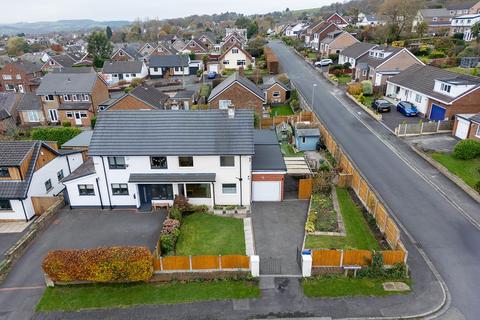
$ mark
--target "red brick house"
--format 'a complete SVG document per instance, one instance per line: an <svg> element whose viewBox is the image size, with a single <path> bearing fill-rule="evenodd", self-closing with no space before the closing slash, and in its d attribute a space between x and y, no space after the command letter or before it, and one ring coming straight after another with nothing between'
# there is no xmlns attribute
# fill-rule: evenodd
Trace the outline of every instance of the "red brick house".
<svg viewBox="0 0 480 320"><path fill-rule="evenodd" d="M198 38L194 38L189 41L188 41L184 47L181 51L188 51L192 53L199 54L208 54L209 50L205 44L199 39Z"/></svg>
<svg viewBox="0 0 480 320"><path fill-rule="evenodd" d="M475 114L456 114L454 124L452 131L452 135L460 139L467 139L480 140L480 113Z"/></svg>
<svg viewBox="0 0 480 320"><path fill-rule="evenodd" d="M0 70L0 92L8 91L24 93L25 92L34 92L38 86L42 75L41 65L34 63L26 61L18 61L20 62L7 63L4 68Z"/></svg>
<svg viewBox="0 0 480 320"><path fill-rule="evenodd" d="M106 108L101 107L100 110L110 111L119 110L160 110L165 109L165 104L170 98L170 97L154 87L145 84L137 87L128 93L122 96L112 103L104 107Z"/></svg>

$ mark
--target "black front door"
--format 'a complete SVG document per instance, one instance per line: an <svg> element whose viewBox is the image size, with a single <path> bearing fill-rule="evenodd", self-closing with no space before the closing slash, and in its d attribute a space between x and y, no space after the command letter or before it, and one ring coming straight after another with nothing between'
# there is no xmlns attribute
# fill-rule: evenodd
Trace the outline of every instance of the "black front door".
<svg viewBox="0 0 480 320"><path fill-rule="evenodd" d="M141 208L141 210L150 210L151 208L152 193L152 189L151 185L139 185L139 193Z"/></svg>

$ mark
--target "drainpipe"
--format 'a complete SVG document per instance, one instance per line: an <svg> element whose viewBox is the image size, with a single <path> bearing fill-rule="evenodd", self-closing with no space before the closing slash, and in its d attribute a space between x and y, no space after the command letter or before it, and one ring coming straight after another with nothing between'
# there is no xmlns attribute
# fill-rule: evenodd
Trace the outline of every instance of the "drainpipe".
<svg viewBox="0 0 480 320"><path fill-rule="evenodd" d="M26 220L24 221L28 222L28 219L25 207L23 200L24 199L19 199L22 205L23 210L24 214Z"/></svg>
<svg viewBox="0 0 480 320"><path fill-rule="evenodd" d="M242 174L242 157L243 156L239 155L240 163L239 167L240 169L240 175L239 179L240 183L240 206L243 206L243 188L242 183L243 179Z"/></svg>
<svg viewBox="0 0 480 320"><path fill-rule="evenodd" d="M69 172L70 175L71 173L71 168L68 155L66 155L67 164Z"/></svg>
<svg viewBox="0 0 480 320"><path fill-rule="evenodd" d="M104 208L103 202L102 200L102 196L100 191L99 180L98 182L99 178L97 176L96 180L97 188L99 193L99 197L102 211Z"/></svg>
<svg viewBox="0 0 480 320"><path fill-rule="evenodd" d="M104 161L104 157L102 156L101 155L103 169L104 173L106 188L109 201L109 206L111 211L113 209L111 201L111 199L108 186L108 179L106 173L105 165ZM99 189L99 193L101 193L100 191Z"/></svg>
<svg viewBox="0 0 480 320"><path fill-rule="evenodd" d="M211 183L212 185L212 190L213 202L213 206L214 208L216 203L215 198L215 181Z"/></svg>

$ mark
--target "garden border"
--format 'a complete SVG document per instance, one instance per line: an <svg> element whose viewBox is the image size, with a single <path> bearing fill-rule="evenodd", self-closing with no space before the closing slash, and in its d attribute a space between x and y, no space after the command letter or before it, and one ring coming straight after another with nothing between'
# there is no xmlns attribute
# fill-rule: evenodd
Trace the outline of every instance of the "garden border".
<svg viewBox="0 0 480 320"><path fill-rule="evenodd" d="M333 232L319 231L309 232L305 231L307 235L330 236L337 236L344 237L346 236L346 232L344 224L343 218L339 204L335 186L332 189L330 194L333 206L336 213L338 229L341 231L337 232ZM310 196L310 200L308 213L311 211L312 199Z"/></svg>

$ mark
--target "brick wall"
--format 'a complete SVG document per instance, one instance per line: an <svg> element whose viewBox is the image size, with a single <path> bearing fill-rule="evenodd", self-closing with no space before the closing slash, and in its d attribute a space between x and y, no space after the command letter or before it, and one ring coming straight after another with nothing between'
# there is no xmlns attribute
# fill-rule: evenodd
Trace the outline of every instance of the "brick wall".
<svg viewBox="0 0 480 320"><path fill-rule="evenodd" d="M433 103L446 109L445 117L452 120L455 114L472 114L480 112L480 103L479 105L480 97L480 88L463 97L457 100L451 105L447 105L443 103L436 100L430 99L428 103L428 107L427 109L426 116L429 117Z"/></svg>
<svg viewBox="0 0 480 320"><path fill-rule="evenodd" d="M476 134L478 129L480 125L475 123L471 123L471 124L468 136L469 139L478 140L480 141L480 137L477 137Z"/></svg>
<svg viewBox="0 0 480 320"><path fill-rule="evenodd" d="M123 98L119 100L107 110L109 111L116 110L132 110L149 109L153 109L151 106L145 103L130 95L128 95Z"/></svg>
<svg viewBox="0 0 480 320"><path fill-rule="evenodd" d="M13 85L17 90L19 85L22 85L24 89L24 92L34 92L37 86L29 86L30 80L37 76L41 76L39 72L37 75L33 74L28 74L20 68L16 68L15 64L6 64L3 69L0 70L0 92L6 91L6 85ZM10 80L4 80L2 75L9 75L13 78ZM16 79L16 74L20 75L21 79Z"/></svg>
<svg viewBox="0 0 480 320"><path fill-rule="evenodd" d="M231 101L235 108L242 109L255 109L256 111L261 113L263 109L263 101L259 97L243 87L236 83L230 87L214 99L209 102L209 108L219 108L219 101L222 100L231 100Z"/></svg>
<svg viewBox="0 0 480 320"><path fill-rule="evenodd" d="M97 79L92 91L91 95L91 99L93 106L93 112L96 113L98 109L99 104L109 99L109 93L107 84L102 80L98 76Z"/></svg>
<svg viewBox="0 0 480 320"><path fill-rule="evenodd" d="M277 84L276 84L267 90L267 103L284 103L286 100L286 96L287 92L284 88ZM275 98L273 97L273 93L277 91L280 92L280 97Z"/></svg>

